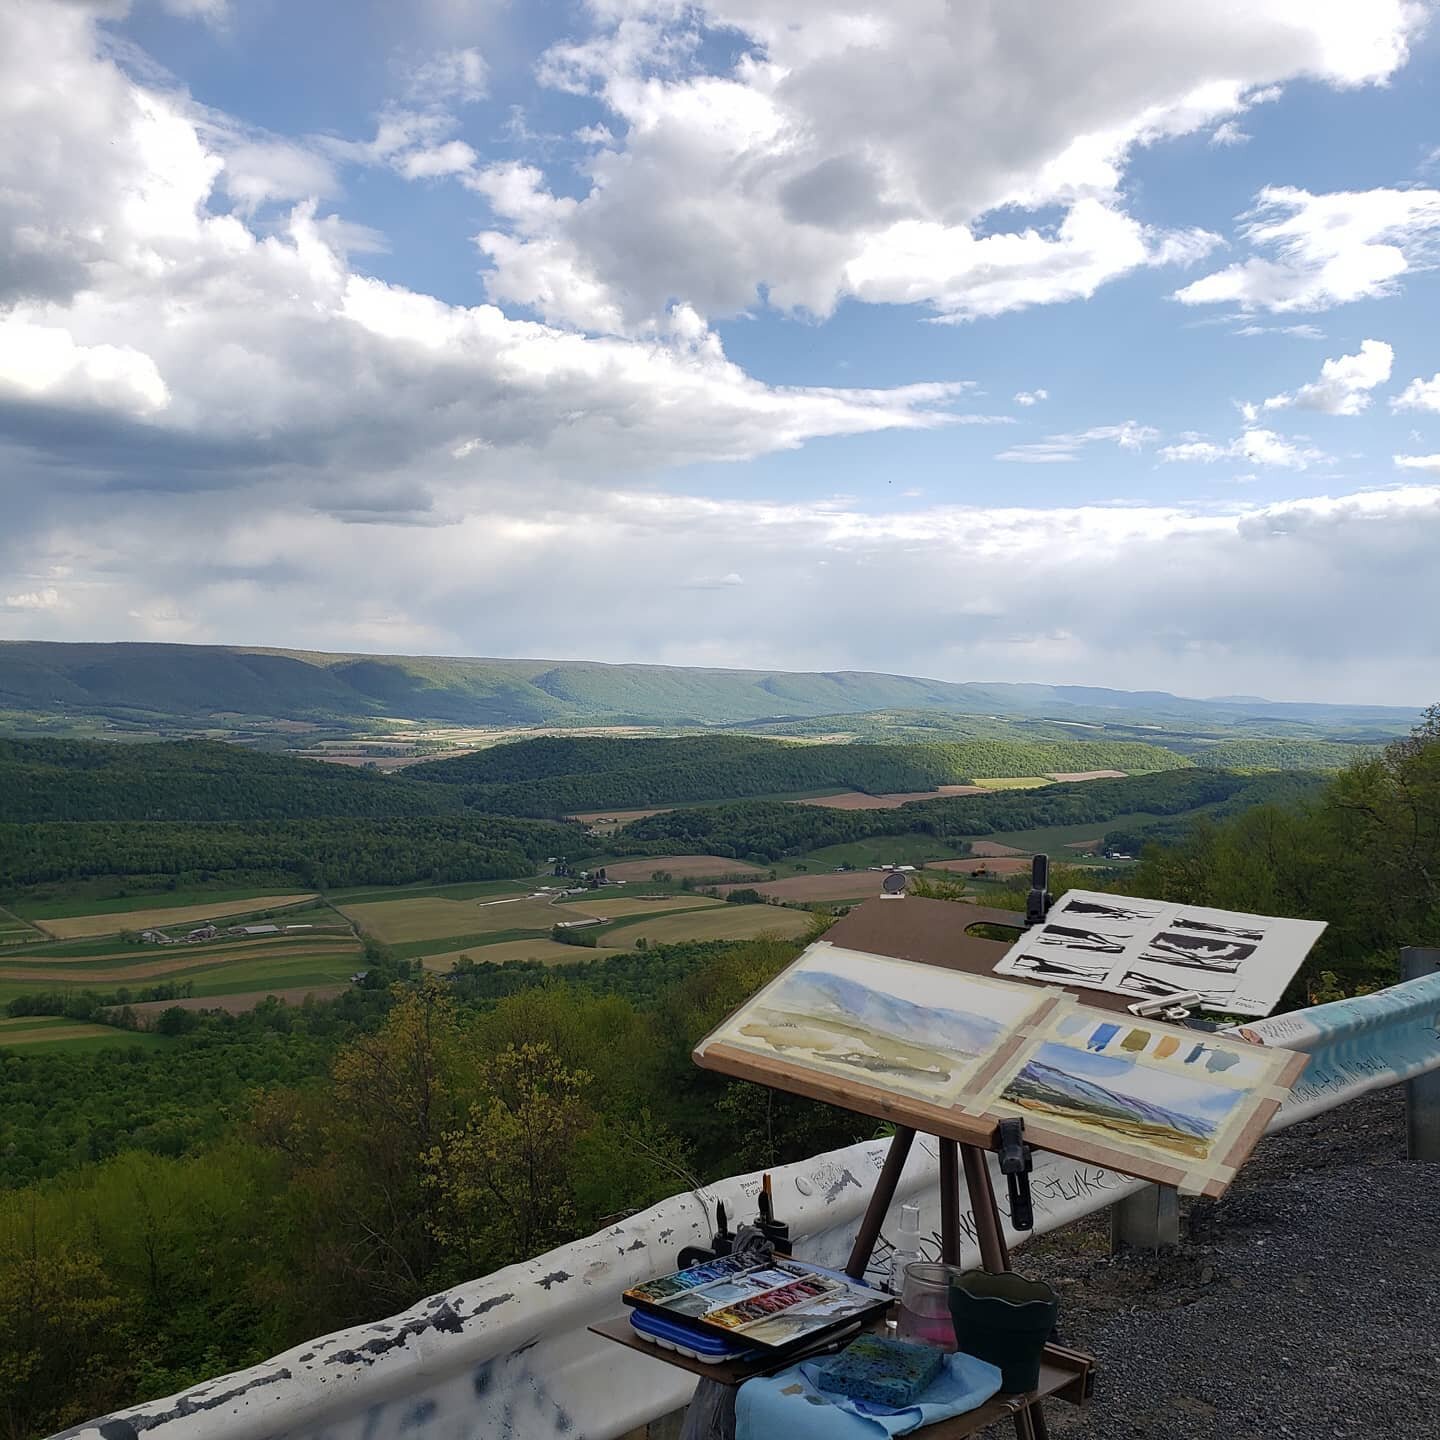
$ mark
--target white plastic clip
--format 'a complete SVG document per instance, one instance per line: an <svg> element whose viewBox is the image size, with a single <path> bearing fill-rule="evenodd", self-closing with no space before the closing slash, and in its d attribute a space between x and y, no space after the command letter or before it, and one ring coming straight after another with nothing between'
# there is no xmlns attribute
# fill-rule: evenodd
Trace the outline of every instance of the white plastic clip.
<svg viewBox="0 0 1440 1440"><path fill-rule="evenodd" d="M1129 1013L1141 1018L1160 1019L1177 1023L1189 1018L1192 1008L1199 1005L1202 998L1198 992L1187 992L1165 997L1153 997L1141 1000L1128 1006Z"/></svg>

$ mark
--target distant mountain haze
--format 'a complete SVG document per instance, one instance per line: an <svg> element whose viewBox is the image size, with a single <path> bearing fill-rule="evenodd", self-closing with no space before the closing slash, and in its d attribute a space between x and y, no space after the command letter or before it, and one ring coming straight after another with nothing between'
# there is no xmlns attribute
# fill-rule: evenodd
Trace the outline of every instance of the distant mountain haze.
<svg viewBox="0 0 1440 1440"><path fill-rule="evenodd" d="M343 654L244 647L133 643L84 644L0 641L0 711L108 717L133 722L191 721L219 716L353 723L389 718L471 726L581 725L602 723L734 725L760 721L898 710L1011 717L1044 717L1075 723L1188 723L1220 728L1253 720L1330 725L1373 725L1396 732L1409 728L1418 713L1405 707L1277 703L1243 697L1199 701L1156 691L1133 692L1080 686L961 682L853 671L807 673L548 660Z"/></svg>

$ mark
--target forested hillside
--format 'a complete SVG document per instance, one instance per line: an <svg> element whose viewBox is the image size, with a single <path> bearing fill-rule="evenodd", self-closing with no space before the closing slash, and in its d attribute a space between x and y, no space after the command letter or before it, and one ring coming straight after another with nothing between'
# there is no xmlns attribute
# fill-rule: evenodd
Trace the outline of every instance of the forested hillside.
<svg viewBox="0 0 1440 1440"><path fill-rule="evenodd" d="M1312 980L1323 968L1335 972L1341 992L1395 982L1398 949L1404 945L1440 945L1440 706L1431 709L1412 737L1349 767L1308 798L1250 807L1218 822L1191 826L1176 845L1147 847L1140 865L1126 876L1126 889L1132 893L1258 913L1326 919L1330 924L1306 969ZM1271 785L1290 777L1272 776Z"/></svg>
<svg viewBox="0 0 1440 1440"><path fill-rule="evenodd" d="M919 744L802 744L726 735L654 739L542 739L499 746L467 756L431 762L410 772L417 782L456 787L466 805L507 815L556 816L608 807L629 808L845 788L872 793L921 792L974 779L1102 769L1157 771L1185 768L1190 762L1165 750L1144 744L1069 741L1027 743L1001 740Z"/></svg>
<svg viewBox="0 0 1440 1440"><path fill-rule="evenodd" d="M664 853L667 849L771 861L823 846L875 836L919 832L943 838L960 838L1050 826L1094 823L1098 834L1116 817L1138 813L1158 817L1174 815L1233 800L1243 805L1245 791L1266 785L1270 777L1255 779L1223 772L1189 769L1152 775L915 802L890 810L846 811L766 801L672 811L643 818L624 827L610 843L617 852Z"/></svg>
<svg viewBox="0 0 1440 1440"><path fill-rule="evenodd" d="M1255 769L1274 770L1340 770L1372 754L1375 747L1323 741L1267 738L1225 740L1195 752L1191 757L1195 765L1211 768L1237 770Z"/></svg>
<svg viewBox="0 0 1440 1440"><path fill-rule="evenodd" d="M58 740L0 738L0 822L91 820L195 820L238 821L350 816L413 816L454 812L460 808L459 797L439 788L418 786L399 776L240 749L232 745L203 741L181 741L150 745L127 745Z"/></svg>
<svg viewBox="0 0 1440 1440"><path fill-rule="evenodd" d="M108 876L125 878L130 891L215 885L224 887L290 885L308 889L376 884L442 883L533 875L549 855L585 856L595 847L580 827L495 816L422 818L332 819L222 823L107 821L0 825L0 893L24 887Z"/></svg>

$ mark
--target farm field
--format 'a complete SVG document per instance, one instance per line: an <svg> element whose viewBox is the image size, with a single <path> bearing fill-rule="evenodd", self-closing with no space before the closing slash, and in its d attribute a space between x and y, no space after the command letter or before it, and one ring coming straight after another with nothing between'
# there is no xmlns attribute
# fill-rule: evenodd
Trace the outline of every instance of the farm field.
<svg viewBox="0 0 1440 1440"><path fill-rule="evenodd" d="M59 1017L23 1017L0 1020L0 1050L9 1047L23 1048L26 1053L73 1052L113 1046L159 1048L171 1043L164 1037L138 1033L104 1025L73 1021Z"/></svg>
<svg viewBox="0 0 1440 1440"><path fill-rule="evenodd" d="M970 852L973 856L986 857L997 857L1016 856L1025 853L1013 847L986 840L977 840L970 843Z"/></svg>
<svg viewBox="0 0 1440 1440"><path fill-rule="evenodd" d="M750 886L730 885L719 887L726 893L738 889L754 889L768 898L798 904L851 900L869 898L879 894L883 875L869 870L855 870L841 873L803 874L773 881L760 882Z"/></svg>
<svg viewBox="0 0 1440 1440"><path fill-rule="evenodd" d="M562 944L545 937L508 941L487 945L472 945L461 949L423 958L424 969L445 973L465 954L477 963L503 964L509 961L538 961L545 964L573 964L610 953L609 949L602 945L592 948Z"/></svg>
<svg viewBox="0 0 1440 1440"><path fill-rule="evenodd" d="M576 918L570 912L575 911L608 919L616 919L632 916L711 907L721 902L710 897L681 892L671 895L652 897L582 898L553 907L556 919Z"/></svg>
<svg viewBox="0 0 1440 1440"><path fill-rule="evenodd" d="M778 878L824 870L847 864L861 870L873 865L911 864L919 866L937 859L962 858L962 852L927 834L908 833L895 836L879 836L818 848L801 856L776 862L773 868Z"/></svg>
<svg viewBox="0 0 1440 1440"><path fill-rule="evenodd" d="M61 918L42 918L35 921L40 928L58 940L115 934L123 930L138 930L196 923L303 903L319 898L313 893L300 893L263 896L204 904L115 911Z"/></svg>
<svg viewBox="0 0 1440 1440"><path fill-rule="evenodd" d="M4 909L0 909L0 946L29 942L42 938L42 934L35 927Z"/></svg>
<svg viewBox="0 0 1440 1440"><path fill-rule="evenodd" d="M1055 782L1080 782L1097 779L1114 778L1126 778L1126 772L1115 770L1093 770L1077 772L1055 772L1048 777Z"/></svg>
<svg viewBox="0 0 1440 1440"><path fill-rule="evenodd" d="M509 900L469 901L432 897L340 905L341 912L369 935L386 944L470 936L493 932L549 929L560 919L577 917L558 914L559 908L546 901L529 899L529 889Z"/></svg>
<svg viewBox="0 0 1440 1440"><path fill-rule="evenodd" d="M989 792L1010 790L1042 788L1055 782L1048 776L1018 776L996 778L980 779L975 782L980 791Z"/></svg>
<svg viewBox="0 0 1440 1440"><path fill-rule="evenodd" d="M1132 831L1152 825L1163 817L1148 812L1137 812L1116 816L1103 822L1088 821L1072 825L1045 827L1012 832L996 832L985 837L990 842L1013 846L1027 853L1048 853L1054 858L1073 859L1076 852L1063 853L1070 843L1093 839L1099 831L1125 830ZM1203 813L1205 806L1201 808L1191 814Z"/></svg>
<svg viewBox="0 0 1440 1440"><path fill-rule="evenodd" d="M20 995L70 988L108 992L123 987L135 988L151 982L189 982L197 995L245 992L272 983L284 986L346 983L362 956L359 943L349 936L243 942L234 944L176 947L176 951L137 946L108 956L74 958L41 956L26 951L24 963L0 962L0 1004Z"/></svg>
<svg viewBox="0 0 1440 1440"><path fill-rule="evenodd" d="M303 986L286 988L253 990L246 992L134 1003L129 1007L141 1020L142 1026L146 1026L167 1009L178 1008L189 1011L223 1010L234 1015L247 1012L272 996L288 1005L301 1005L308 996L322 1001L340 995L348 988L348 984L333 984L325 986Z"/></svg>
<svg viewBox="0 0 1440 1440"><path fill-rule="evenodd" d="M764 873L756 867L741 860L711 855L682 855L678 856L650 856L604 865L609 878L631 882L648 879L657 871L663 871L678 879L702 879L728 875L754 875Z"/></svg>
<svg viewBox="0 0 1440 1440"><path fill-rule="evenodd" d="M711 910L660 916L617 927L606 932L602 938L612 947L629 948L642 935L650 945L703 940L738 940L773 934L791 938L802 936L810 930L810 917L804 912L771 906L727 904Z"/></svg>
<svg viewBox="0 0 1440 1440"><path fill-rule="evenodd" d="M196 888L148 891L123 896L97 898L76 887L78 892L14 901L9 908L14 915L29 921L58 919L99 914L129 914L134 912L184 907L208 907L215 910L234 901L248 901L253 906L263 909L266 892L253 886L242 888Z"/></svg>
<svg viewBox="0 0 1440 1440"><path fill-rule="evenodd" d="M895 809L909 803L949 797L980 794L993 787L978 782L972 785L942 785L932 790L920 792L900 792L874 795L853 791L796 800L790 802L844 810L857 810Z"/></svg>
<svg viewBox="0 0 1440 1440"><path fill-rule="evenodd" d="M630 822L667 812L675 807L622 810L614 809L574 813L565 817L590 827L598 834L609 834Z"/></svg>
<svg viewBox="0 0 1440 1440"><path fill-rule="evenodd" d="M1005 877L1013 875L1030 873L1032 863L1030 858L1007 856L937 861L927 863L926 869L969 875L982 871L988 874Z"/></svg>
<svg viewBox="0 0 1440 1440"><path fill-rule="evenodd" d="M375 886L328 891L327 898L335 907L394 900L410 900L429 897L456 900L503 898L532 893L536 887L525 880L507 879L487 881L463 882L441 885Z"/></svg>

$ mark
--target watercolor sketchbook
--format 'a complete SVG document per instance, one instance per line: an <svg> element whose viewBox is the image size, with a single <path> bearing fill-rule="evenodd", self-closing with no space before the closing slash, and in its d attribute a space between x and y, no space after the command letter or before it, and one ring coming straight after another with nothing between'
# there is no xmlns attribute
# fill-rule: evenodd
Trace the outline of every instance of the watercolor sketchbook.
<svg viewBox="0 0 1440 1440"><path fill-rule="evenodd" d="M994 972L1144 998L1160 998L1192 992L1200 994L1203 1009L1255 1017L1269 1014L1326 926L1321 922L1269 917L1086 891L1070 891L1054 904L1044 925L1028 930L997 965Z"/></svg>
<svg viewBox="0 0 1440 1440"><path fill-rule="evenodd" d="M727 1256L643 1283L623 1293L625 1304L746 1346L779 1348L817 1337L829 1329L881 1312L895 1298L845 1277L791 1260L773 1260L762 1265Z"/></svg>
<svg viewBox="0 0 1440 1440"><path fill-rule="evenodd" d="M1086 1006L1064 992L848 950L819 941L701 1042L693 1054L699 1065L964 1143L990 1147L999 1119L1020 1115L1032 1145L1195 1193L1222 1195L1309 1057L1233 1038L1150 1021L1132 1021Z"/></svg>

